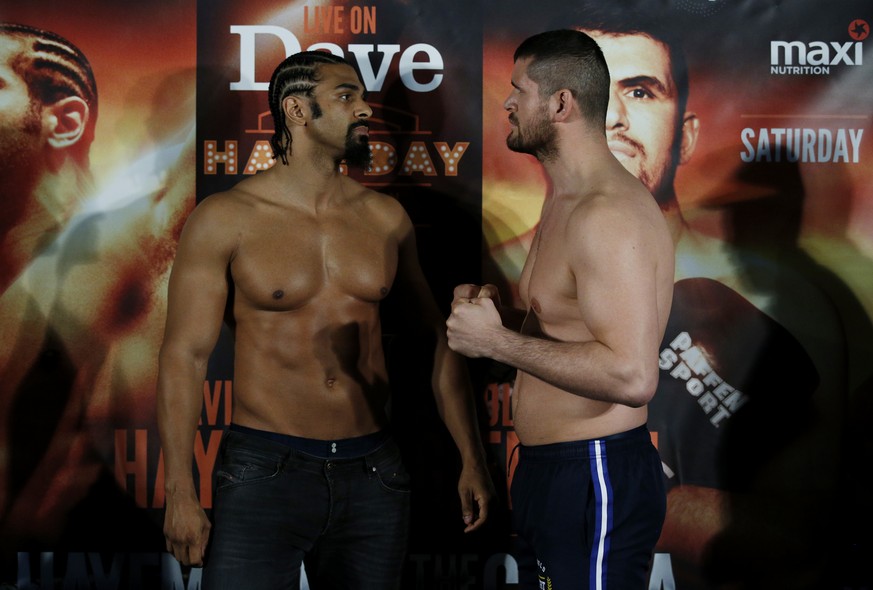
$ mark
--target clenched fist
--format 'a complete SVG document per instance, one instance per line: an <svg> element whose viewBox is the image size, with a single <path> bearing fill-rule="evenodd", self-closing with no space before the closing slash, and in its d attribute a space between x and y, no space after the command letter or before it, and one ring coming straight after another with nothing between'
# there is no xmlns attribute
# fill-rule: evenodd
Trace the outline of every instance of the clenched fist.
<svg viewBox="0 0 873 590"><path fill-rule="evenodd" d="M471 358L488 356L495 340L504 329L497 307L499 300L496 287L492 285L481 286L466 284L455 288L451 314L447 322L448 346L454 351Z"/></svg>

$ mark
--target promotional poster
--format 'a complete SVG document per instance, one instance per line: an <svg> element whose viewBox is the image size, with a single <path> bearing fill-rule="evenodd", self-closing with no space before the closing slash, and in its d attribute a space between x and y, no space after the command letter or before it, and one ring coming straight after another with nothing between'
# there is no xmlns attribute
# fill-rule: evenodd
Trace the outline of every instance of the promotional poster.
<svg viewBox="0 0 873 590"><path fill-rule="evenodd" d="M612 82L605 134L624 165L647 187L666 214L679 218L673 305L659 352L660 381L649 409L649 430L661 456L667 490L667 518L650 567L649 589L873 588L872 436L867 426L873 411L873 86L870 32L873 10L868 2L681 0L504 1L338 0L143 0L135 2L0 1L0 202L3 245L0 282L0 588L201 588L201 569L182 566L167 552L163 533L164 471L155 400L158 358L166 317L167 283L183 224L199 202L277 164L269 142L274 127L266 92L272 70L286 55L317 49L347 58L360 73L370 107L370 169L340 168L344 174L399 201L414 224L421 267L444 316L448 316L456 284L495 284L505 304L524 306L517 287L549 186L538 161L506 147L514 50L527 36L567 27L591 34L604 51ZM426 346L399 318L404 301L389 296L381 305L383 340L391 387L391 426L412 479L412 525L402 589L520 589L508 491L518 459L511 404L516 370L482 358L468 361L482 438L496 494L485 528L464 535L457 492L460 458L433 402ZM225 327L209 362L194 450L194 477L203 509L212 510L214 468L233 405L233 333ZM37 141L36 104L56 105L65 124L45 145ZM71 156L55 158L58 145Z"/></svg>

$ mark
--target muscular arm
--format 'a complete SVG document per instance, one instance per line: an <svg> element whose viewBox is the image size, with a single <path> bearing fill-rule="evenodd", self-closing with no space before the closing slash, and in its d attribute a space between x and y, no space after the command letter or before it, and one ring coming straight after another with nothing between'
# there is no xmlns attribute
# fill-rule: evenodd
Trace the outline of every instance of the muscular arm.
<svg viewBox="0 0 873 590"><path fill-rule="evenodd" d="M481 298L455 304L449 323L449 340L454 350L471 357L486 356L510 365L566 391L591 399L637 407L647 404L654 393L658 377L657 354L665 318L660 317L657 298L657 259L652 247L641 236L648 235L643 221L627 219L616 210L598 210L591 214L571 216L564 234L569 269L574 277L579 320L568 319L567 324L580 323L579 330L588 330L591 338L584 341L562 341L516 333L504 327L491 300Z"/></svg>
<svg viewBox="0 0 873 590"><path fill-rule="evenodd" d="M436 342L431 383L435 396L437 408L459 451L462 459L462 471L458 486L466 532L479 528L487 518L489 503L494 494L493 487L486 469L483 449L477 424L471 385L463 358L449 349L444 328L444 321L419 265L413 226L404 212L401 227L397 284L405 291L401 301L417 303L421 320L434 335Z"/></svg>
<svg viewBox="0 0 873 590"><path fill-rule="evenodd" d="M222 227L207 204L192 213L182 233L169 284L167 325L160 353L157 398L157 417L165 464L166 514L164 527L168 548L179 561L188 564L201 564L210 526L195 493L192 471L193 444L202 406L202 389L209 357L219 335L227 293L225 274L230 252L215 229Z"/></svg>

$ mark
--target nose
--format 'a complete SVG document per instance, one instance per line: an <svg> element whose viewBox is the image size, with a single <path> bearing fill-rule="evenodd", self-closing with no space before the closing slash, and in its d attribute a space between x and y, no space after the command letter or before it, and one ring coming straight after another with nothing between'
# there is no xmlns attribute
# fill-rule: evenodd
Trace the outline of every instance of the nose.
<svg viewBox="0 0 873 590"><path fill-rule="evenodd" d="M511 93L505 100L503 104L504 109L511 112L516 110L516 105L514 97Z"/></svg>
<svg viewBox="0 0 873 590"><path fill-rule="evenodd" d="M617 90L613 90L610 94L607 111L606 122L606 129L628 128L627 112L621 95Z"/></svg>
<svg viewBox="0 0 873 590"><path fill-rule="evenodd" d="M358 118L362 119L366 119L372 116L372 110L368 103L364 100L360 100L355 115Z"/></svg>

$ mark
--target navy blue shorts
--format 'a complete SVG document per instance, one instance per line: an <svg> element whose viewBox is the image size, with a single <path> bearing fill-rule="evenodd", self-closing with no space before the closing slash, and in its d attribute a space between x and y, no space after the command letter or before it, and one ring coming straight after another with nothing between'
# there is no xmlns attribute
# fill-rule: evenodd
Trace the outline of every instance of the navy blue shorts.
<svg viewBox="0 0 873 590"><path fill-rule="evenodd" d="M598 439L519 447L519 462L512 481L513 524L519 541L517 556L521 588L563 590L644 589L652 552L659 537L666 510L666 495L660 458L652 443L646 425L632 430Z"/></svg>

